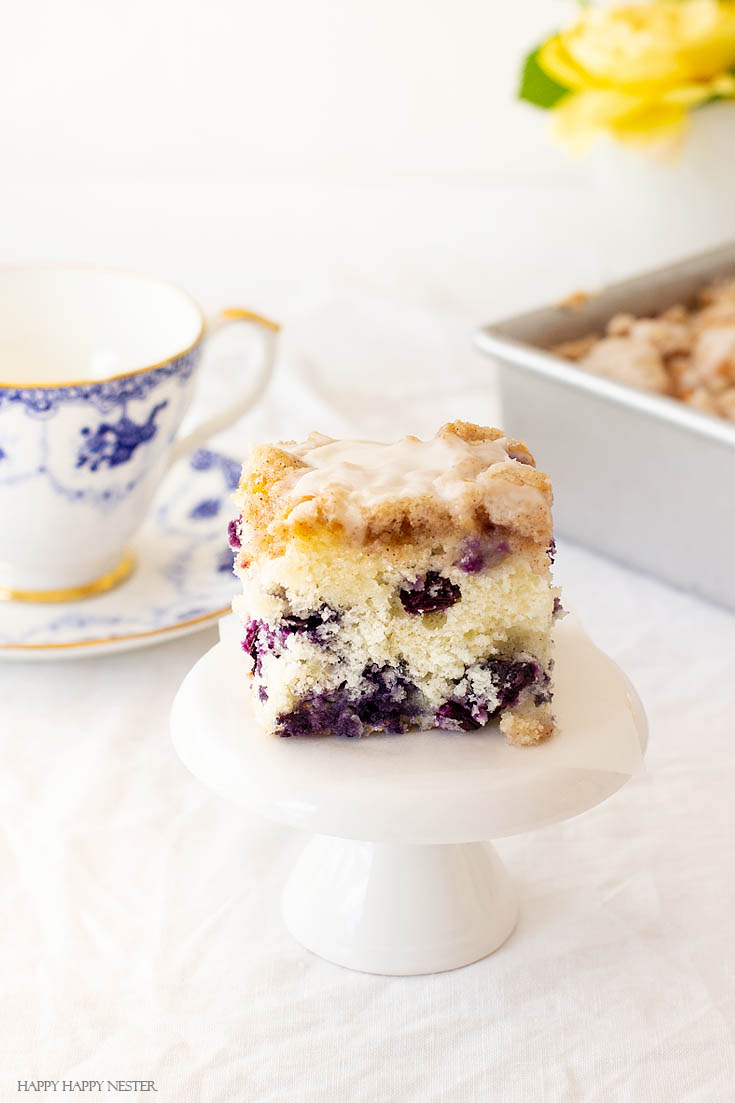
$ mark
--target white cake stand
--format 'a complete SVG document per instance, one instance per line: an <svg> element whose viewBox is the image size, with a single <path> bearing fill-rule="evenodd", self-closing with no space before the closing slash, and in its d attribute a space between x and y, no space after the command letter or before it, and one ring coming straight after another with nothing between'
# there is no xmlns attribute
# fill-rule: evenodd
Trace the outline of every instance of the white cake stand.
<svg viewBox="0 0 735 1103"><path fill-rule="evenodd" d="M555 709L561 730L549 743L533 748L510 748L492 724L477 733L430 732L362 739L277 739L264 736L251 716L244 658L233 640L219 643L196 664L180 688L171 713L175 749L193 774L221 795L252 811L312 834L283 891L283 914L288 929L301 944L327 960L364 972L394 975L433 973L464 966L493 952L509 937L519 909L513 885L489 839L520 833L573 817L611 796L639 769L647 735L645 716L638 696L618 668L591 643L571 617L556 630Z"/></svg>

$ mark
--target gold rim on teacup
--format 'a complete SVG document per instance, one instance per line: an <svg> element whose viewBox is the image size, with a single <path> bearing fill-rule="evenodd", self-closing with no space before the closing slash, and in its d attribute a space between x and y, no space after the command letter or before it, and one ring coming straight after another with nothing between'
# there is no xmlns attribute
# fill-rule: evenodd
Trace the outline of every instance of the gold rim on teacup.
<svg viewBox="0 0 735 1103"><path fill-rule="evenodd" d="M201 324L196 336L186 347L161 360L141 367L104 376L72 380L62 380L40 383L0 382L0 389L24 390L45 389L103 383L141 374L166 366L191 352L202 340L207 330L207 319L202 307L184 288L171 282L131 270L90 264L61 262L57 263L21 263L0 265L0 271L29 270L29 269L99 271L135 278L164 287L174 289L187 299L197 312ZM222 317L229 321L252 321L276 333L280 331L281 325L263 315L243 308L234 307L221 310Z"/></svg>

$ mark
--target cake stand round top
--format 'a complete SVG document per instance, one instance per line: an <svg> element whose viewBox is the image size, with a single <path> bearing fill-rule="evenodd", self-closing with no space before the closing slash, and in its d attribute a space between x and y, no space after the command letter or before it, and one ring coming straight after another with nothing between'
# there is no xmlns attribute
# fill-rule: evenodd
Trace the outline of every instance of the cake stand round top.
<svg viewBox="0 0 735 1103"><path fill-rule="evenodd" d="M640 769L647 736L645 715L636 692L617 666L587 638L576 619L569 617L556 627L554 708L560 730L546 743L535 747L509 747L494 723L474 732L449 733L436 730L356 739L329 737L280 739L266 735L258 726L250 706L247 661L230 633L201 659L184 679L172 709L172 731L177 752L194 775L221 795L274 821L319 834L397 844L465 843L516 834L572 817L607 798Z"/></svg>

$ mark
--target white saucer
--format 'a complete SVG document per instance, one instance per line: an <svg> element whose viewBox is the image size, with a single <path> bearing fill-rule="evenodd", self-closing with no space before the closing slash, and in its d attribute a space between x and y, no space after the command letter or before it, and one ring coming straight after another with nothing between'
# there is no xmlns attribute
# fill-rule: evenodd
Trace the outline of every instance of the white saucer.
<svg viewBox="0 0 735 1103"><path fill-rule="evenodd" d="M203 448L174 465L158 492L150 514L130 548L136 563L132 574L124 583L104 594L76 602L60 604L37 604L0 601L0 658L10 660L38 660L67 659L146 646L205 628L227 613L238 584L232 572L232 554L228 546L227 525L236 512L230 496L239 479L240 464L228 456Z"/></svg>

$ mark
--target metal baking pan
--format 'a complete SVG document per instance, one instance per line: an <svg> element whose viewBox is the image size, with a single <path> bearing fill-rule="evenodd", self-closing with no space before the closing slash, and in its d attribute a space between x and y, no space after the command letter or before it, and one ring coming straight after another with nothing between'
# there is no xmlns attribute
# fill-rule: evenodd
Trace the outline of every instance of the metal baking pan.
<svg viewBox="0 0 735 1103"><path fill-rule="evenodd" d="M475 334L476 346L499 362L504 431L528 442L539 467L551 474L555 496L555 526L560 534L675 585L735 609L735 423L696 410L675 399L649 393L587 372L546 350L551 346L593 332L601 333L611 316L622 311L641 316L654 314L674 304L690 302L697 290L712 279L735 275L735 247L727 246L611 286L576 306L554 305L486 326Z"/></svg>

